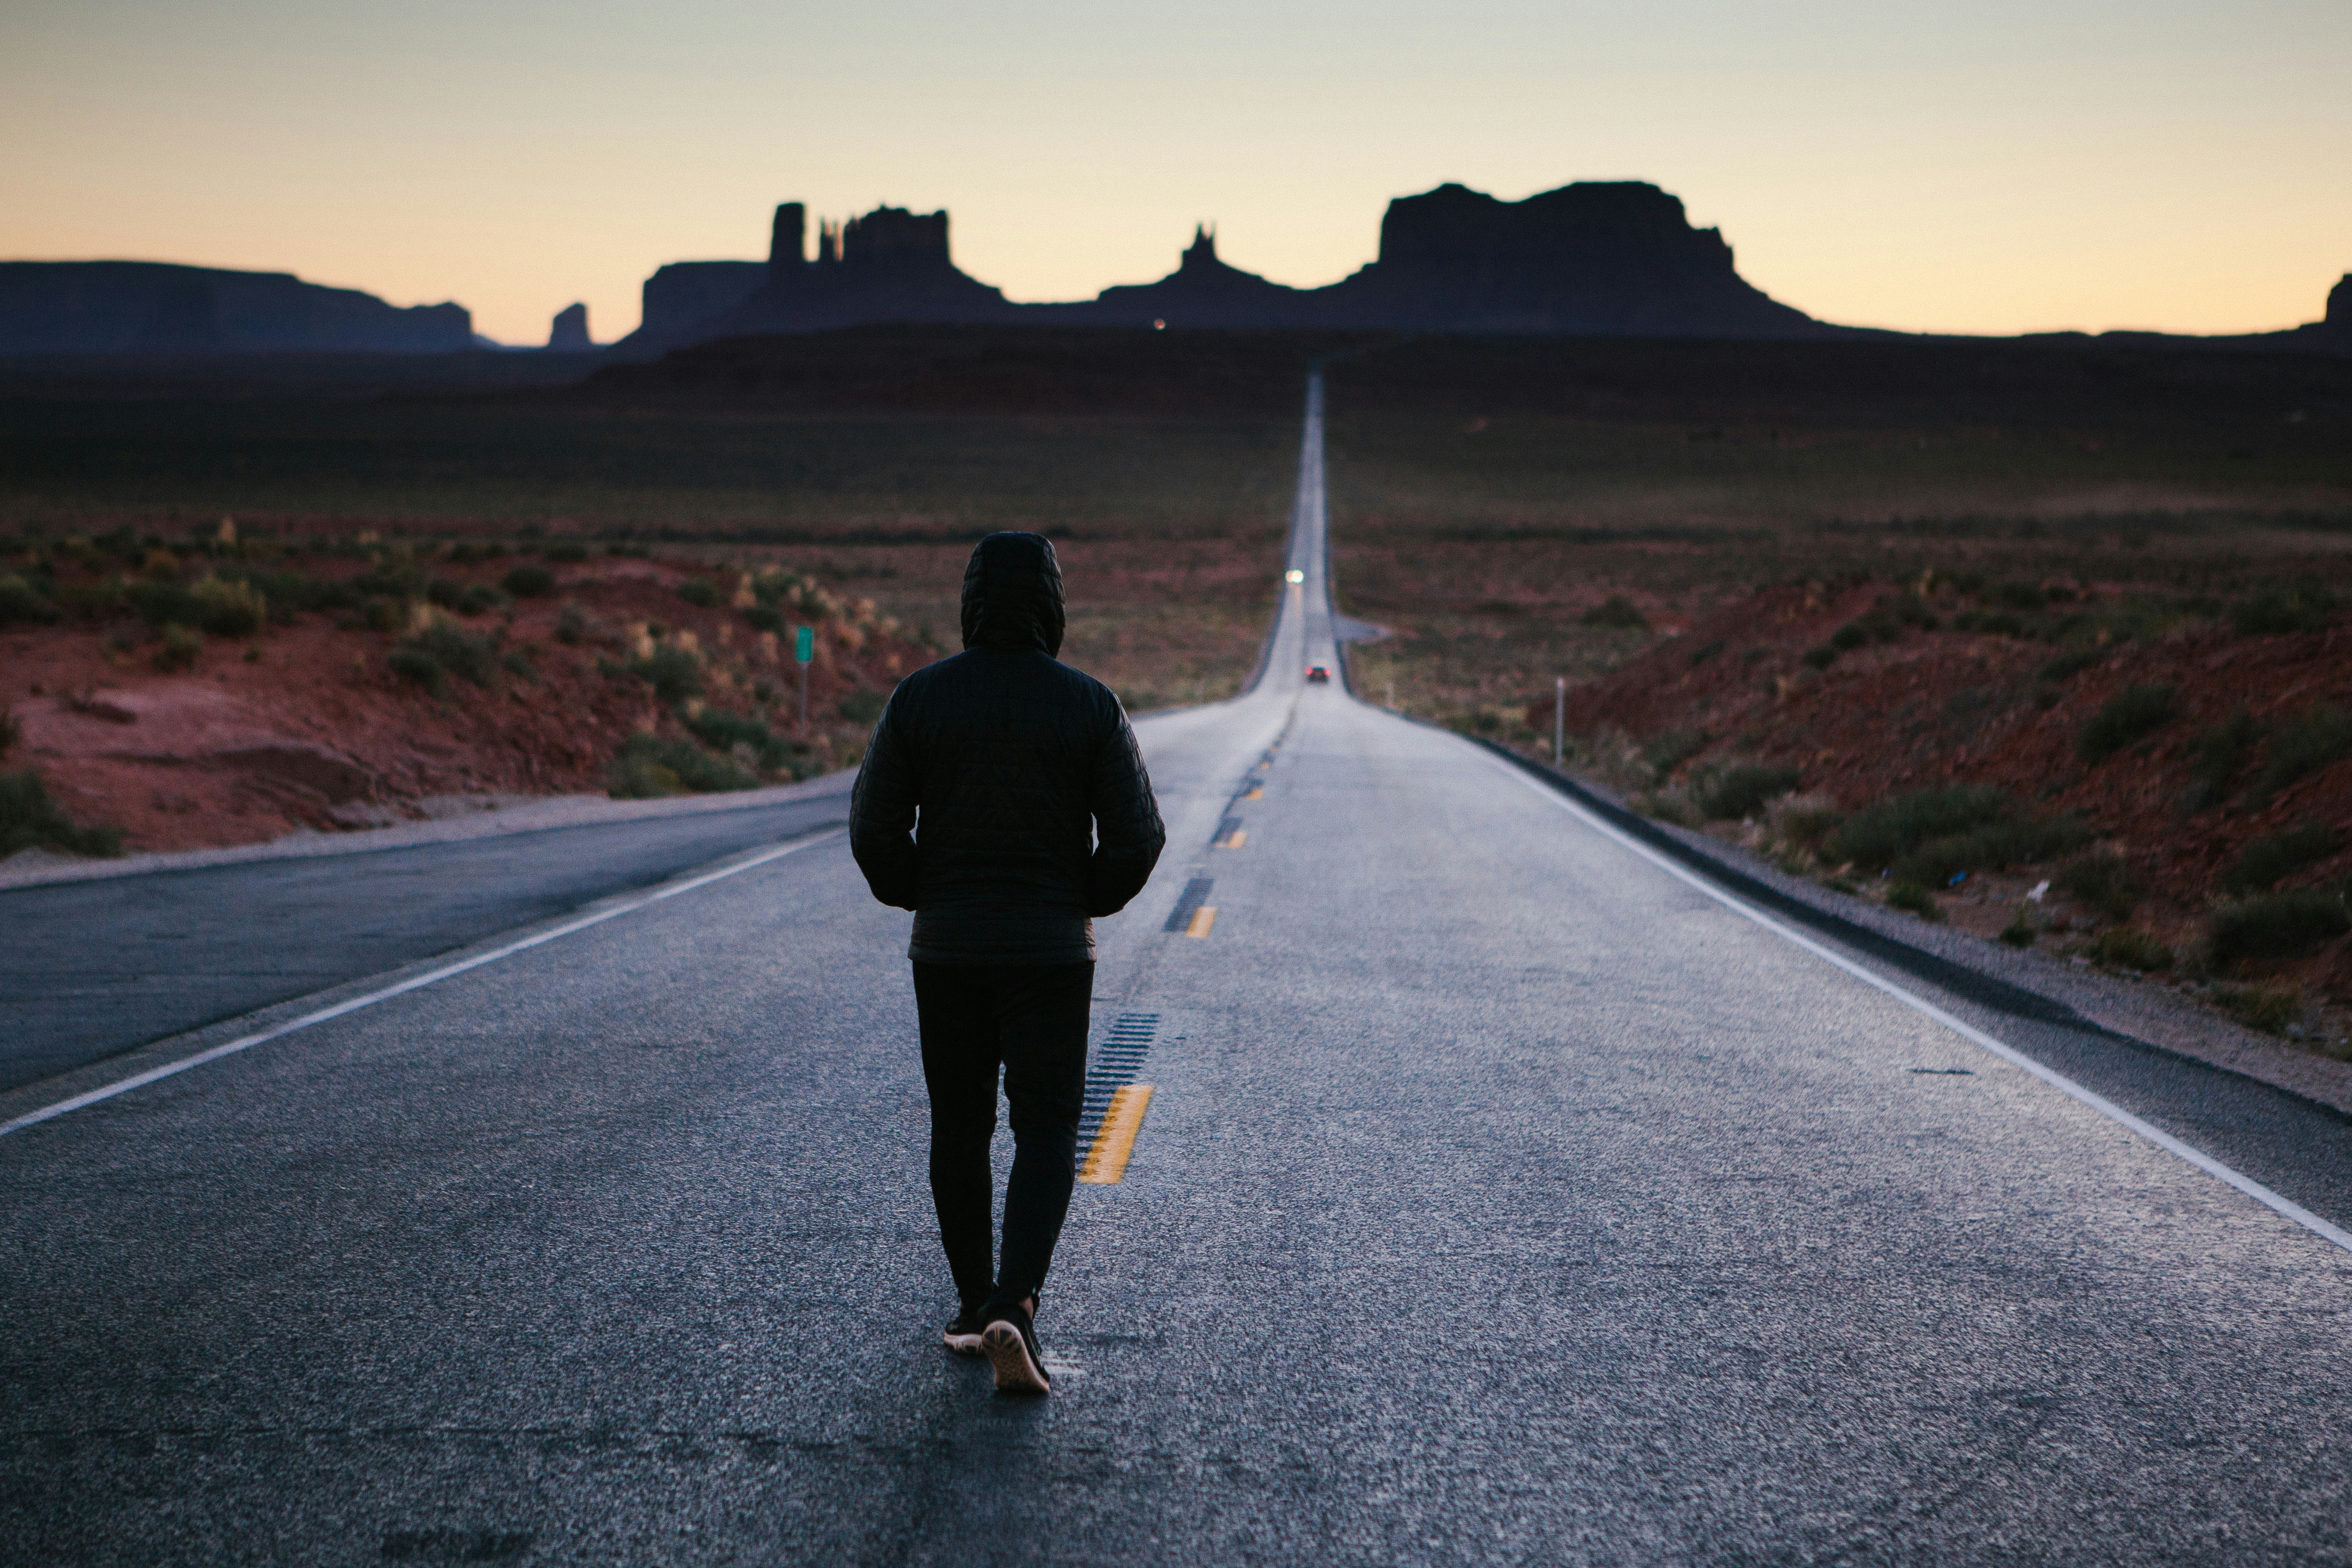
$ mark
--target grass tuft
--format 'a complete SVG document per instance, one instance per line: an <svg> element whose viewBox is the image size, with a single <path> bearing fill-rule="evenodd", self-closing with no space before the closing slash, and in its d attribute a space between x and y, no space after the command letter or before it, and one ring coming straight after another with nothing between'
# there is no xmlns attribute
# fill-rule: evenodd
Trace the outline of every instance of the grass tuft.
<svg viewBox="0 0 2352 1568"><path fill-rule="evenodd" d="M2156 972L2169 969L2176 959L2170 948L2151 933L2133 927L2118 927L2101 933L2094 945L2094 954L2100 963L2143 972Z"/></svg>
<svg viewBox="0 0 2352 1568"><path fill-rule="evenodd" d="M2086 906L2117 922L2129 919L2144 895L2144 884L2125 858L2112 850L2101 850L2072 860L2060 869L2053 880L2057 887Z"/></svg>
<svg viewBox="0 0 2352 1568"><path fill-rule="evenodd" d="M687 729L707 746L734 757L738 762L767 773L789 773L795 780L808 775L808 747L774 734L765 723L754 718L706 707L681 721Z"/></svg>
<svg viewBox="0 0 2352 1568"><path fill-rule="evenodd" d="M1653 737L1642 748L1641 757L1655 779L1663 780L1706 746L1708 739L1703 732L1693 731L1666 731Z"/></svg>
<svg viewBox="0 0 2352 1568"><path fill-rule="evenodd" d="M2227 894L2241 896L2269 891L2285 878L2336 853L2340 842L2336 831L2319 823L2307 823L2291 829L2255 839L2247 844L2237 863L2222 877L2221 887Z"/></svg>
<svg viewBox="0 0 2352 1568"><path fill-rule="evenodd" d="M2284 988L2216 985L2210 995L2222 1011L2242 1024L2265 1033L2280 1035L2302 1017L2305 1006L2299 992Z"/></svg>
<svg viewBox="0 0 2352 1568"><path fill-rule="evenodd" d="M435 579L425 585L424 595L430 604L468 617L505 606L509 601L507 595L487 584L463 584L448 579Z"/></svg>
<svg viewBox="0 0 2352 1568"><path fill-rule="evenodd" d="M2260 802L2303 777L2352 755L2352 716L2338 707L2328 705L2308 710L2282 724L2264 746L2261 769L2252 789L2253 800Z"/></svg>
<svg viewBox="0 0 2352 1568"><path fill-rule="evenodd" d="M1709 780L1698 794L1698 805L1708 820L1744 819L1758 812L1772 800L1795 789L1801 778L1798 770L1753 764L1738 764Z"/></svg>
<svg viewBox="0 0 2352 1568"><path fill-rule="evenodd" d="M121 854L121 830L109 826L79 826L70 821L47 793L45 782L37 771L28 770L0 774L0 858L37 847L81 856L110 858Z"/></svg>
<svg viewBox="0 0 2352 1568"><path fill-rule="evenodd" d="M1782 795L1764 808L1769 844L1774 845L1783 869L1795 876L1813 868L1820 859L1825 841L1843 819L1832 799L1823 795Z"/></svg>
<svg viewBox="0 0 2352 1568"><path fill-rule="evenodd" d="M757 788L757 777L733 760L713 754L688 740L637 734L625 742L606 769L607 793L618 799L649 798L684 793L718 793Z"/></svg>
<svg viewBox="0 0 2352 1568"><path fill-rule="evenodd" d="M2131 745L2168 723L2178 713L2178 690L2173 685L2132 685L2105 703L2077 735L2076 752L2087 763L2095 763Z"/></svg>
<svg viewBox="0 0 2352 1568"><path fill-rule="evenodd" d="M2013 813L2014 804L1999 789L1987 785L1967 785L1918 792L1879 802L1849 818L1832 839L1832 853L1869 871L1885 870L1900 857L1928 839L1948 837L2002 820Z"/></svg>
<svg viewBox="0 0 2352 1568"><path fill-rule="evenodd" d="M397 676L424 687L436 698L447 695L447 676L457 675L478 688L491 688L501 667L497 643L489 637L470 633L446 620L436 619L396 647L387 661Z"/></svg>
<svg viewBox="0 0 2352 1568"><path fill-rule="evenodd" d="M448 690L447 672L436 658L420 648L401 646L392 651L387 660L390 668L400 679L424 688L436 699L446 697Z"/></svg>
<svg viewBox="0 0 2352 1568"><path fill-rule="evenodd" d="M2340 896L2311 889L2253 897L2216 910L2210 920L2208 942L2215 965L2227 969L2250 962L2280 961L2299 957L2352 930L2352 918Z"/></svg>
<svg viewBox="0 0 2352 1568"><path fill-rule="evenodd" d="M34 583L19 574L0 574L0 626L21 623L31 624L49 624L60 619L63 613Z"/></svg>
<svg viewBox="0 0 2352 1568"><path fill-rule="evenodd" d="M209 576L197 581L189 591L196 611L195 624L207 634L226 637L250 637L261 630L268 609L264 595L249 584Z"/></svg>
<svg viewBox="0 0 2352 1568"><path fill-rule="evenodd" d="M1593 627L1647 631L1651 624L1639 607L1622 595L1611 595L1601 604L1586 611L1580 618L1581 625Z"/></svg>
<svg viewBox="0 0 2352 1568"><path fill-rule="evenodd" d="M2222 722L2200 731L2193 746L2191 767L2192 786L2182 803L2191 813L2220 805L2243 769L2263 732L2260 725L2247 710L2240 707Z"/></svg>
<svg viewBox="0 0 2352 1568"><path fill-rule="evenodd" d="M2315 584L2271 587L2240 603L2230 613L2234 630L2243 636L2286 635L2321 630L2337 603L2332 592Z"/></svg>
<svg viewBox="0 0 2352 1568"><path fill-rule="evenodd" d="M1911 880L1896 880L1890 889L1886 898L1888 907L1913 912L1924 920L1933 922L1940 922L1944 916L1930 889Z"/></svg>
<svg viewBox="0 0 2352 1568"><path fill-rule="evenodd" d="M702 660L694 653L676 645L662 645L645 657L631 660L623 668L652 687L657 700L675 707L703 694Z"/></svg>
<svg viewBox="0 0 2352 1568"><path fill-rule="evenodd" d="M500 585L505 593L518 599L543 598L552 595L556 587L555 574L545 566L526 563L512 567L501 579Z"/></svg>
<svg viewBox="0 0 2352 1568"><path fill-rule="evenodd" d="M2077 847L2087 835L2082 826L2069 819L2026 816L2005 793L1990 785L1962 785L1906 795L1878 803L1848 819L1830 839L1830 857L1869 871L1891 871L1899 880L1940 887L1958 871L1991 869L2014 863L2044 859Z"/></svg>
<svg viewBox="0 0 2352 1568"><path fill-rule="evenodd" d="M203 647L203 636L192 627L174 624L163 627L158 647L152 657L153 667L160 671L170 672L192 668Z"/></svg>

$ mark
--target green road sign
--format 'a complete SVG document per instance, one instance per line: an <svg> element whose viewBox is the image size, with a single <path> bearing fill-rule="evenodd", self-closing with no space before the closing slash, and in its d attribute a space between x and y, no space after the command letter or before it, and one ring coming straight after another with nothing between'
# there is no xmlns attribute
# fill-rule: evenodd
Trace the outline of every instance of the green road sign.
<svg viewBox="0 0 2352 1568"><path fill-rule="evenodd" d="M805 665L814 661L814 636L813 627L803 626L796 628L795 638L795 659L801 664Z"/></svg>

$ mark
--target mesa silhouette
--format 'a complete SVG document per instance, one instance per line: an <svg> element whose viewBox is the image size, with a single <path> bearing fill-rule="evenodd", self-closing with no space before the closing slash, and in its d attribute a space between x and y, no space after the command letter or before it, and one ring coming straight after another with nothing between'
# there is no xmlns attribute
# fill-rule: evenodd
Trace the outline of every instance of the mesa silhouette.
<svg viewBox="0 0 2352 1568"><path fill-rule="evenodd" d="M633 361L722 339L803 335L863 326L1046 326L1502 334L1521 336L1793 341L1915 336L1823 322L1771 298L1742 279L1720 231L1692 226L1678 198L1646 182L1578 183L1508 203L1454 183L1389 203L1375 260L1328 287L1295 289L1230 266L1217 256L1213 232L1199 227L1174 271L1152 283L1108 287L1090 300L1020 305L955 266L948 215L886 206L844 222L820 222L812 257L803 204L777 206L766 261L683 261L662 266L643 285L641 327L609 351L598 350L581 304L557 314L546 347L563 360L603 351ZM469 313L456 302L400 308L361 290L326 288L287 275L135 261L0 262L0 355L183 359L333 353L457 356L499 346L474 334ZM2109 344L2352 354L2352 274L2330 293L2324 320L2280 331L2205 337L2128 331L2096 334ZM2022 341L2085 340L2088 333L2047 333Z"/></svg>
<svg viewBox="0 0 2352 1568"><path fill-rule="evenodd" d="M139 261L102 260L78 262L0 261L0 354L217 354L289 351L446 353L479 347L467 310L455 303L400 308L363 291L310 284L287 273L263 273Z"/></svg>
<svg viewBox="0 0 2352 1568"><path fill-rule="evenodd" d="M1319 289L1292 289L1223 263L1207 229L1198 229L1176 270L1154 283L1108 288L1090 301L1018 305L954 266L945 211L924 215L887 206L842 224L821 224L814 258L806 255L806 209L797 202L777 207L767 262L678 262L660 268L643 287L643 325L618 347L633 356L727 337L811 332L873 323L941 325L1039 324L1145 327L1431 331L1622 336L1802 338L1840 335L1841 330L1774 300L1738 276L1732 250L1717 230L1693 227L1679 199L1648 183L1580 183L1510 203L1452 184L1391 202L1382 222L1378 258L1343 280Z"/></svg>

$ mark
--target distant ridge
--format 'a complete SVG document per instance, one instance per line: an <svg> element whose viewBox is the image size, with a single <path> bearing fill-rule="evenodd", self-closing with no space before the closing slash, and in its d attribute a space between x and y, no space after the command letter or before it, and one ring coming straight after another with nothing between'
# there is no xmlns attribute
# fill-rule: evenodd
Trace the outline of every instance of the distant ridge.
<svg viewBox="0 0 2352 1568"><path fill-rule="evenodd" d="M663 267L645 286L645 325L620 347L637 355L727 337L816 331L865 324L1066 324L1242 329L1416 330L1604 335L1807 338L1843 332L1759 291L1737 275L1731 249L1717 230L1693 228L1679 199L1652 184L1625 182L1577 184L1508 203L1454 184L1391 202L1382 221L1379 258L1344 280L1320 289L1293 289L1232 267L1217 258L1213 235L1200 226L1175 271L1153 283L1108 288L1089 302L1016 305L952 264L946 212L920 215L887 205L842 225L821 225L815 258L805 255L806 209L796 202L778 207L764 273L753 263L698 262Z"/></svg>
<svg viewBox="0 0 2352 1568"><path fill-rule="evenodd" d="M456 303L399 308L368 293L307 283L294 276L135 261L35 262L0 262L0 353L235 353L298 351L427 353L463 351L477 346L469 311Z"/></svg>

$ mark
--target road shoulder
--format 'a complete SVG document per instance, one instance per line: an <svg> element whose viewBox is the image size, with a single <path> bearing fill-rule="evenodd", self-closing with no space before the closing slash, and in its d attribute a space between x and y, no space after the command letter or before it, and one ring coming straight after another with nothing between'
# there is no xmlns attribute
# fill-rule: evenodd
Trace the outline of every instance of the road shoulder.
<svg viewBox="0 0 2352 1568"><path fill-rule="evenodd" d="M84 860L27 851L0 863L0 892L30 887L107 879L248 862L343 856L578 826L756 809L848 792L857 772L853 767L796 784L749 791L638 800L616 800L594 794L538 797L483 797L484 803L436 819L339 834L299 832L260 844L170 853L134 855L109 860Z"/></svg>

